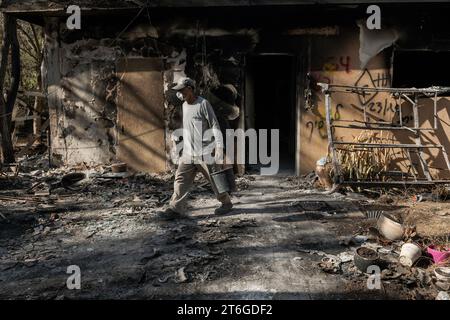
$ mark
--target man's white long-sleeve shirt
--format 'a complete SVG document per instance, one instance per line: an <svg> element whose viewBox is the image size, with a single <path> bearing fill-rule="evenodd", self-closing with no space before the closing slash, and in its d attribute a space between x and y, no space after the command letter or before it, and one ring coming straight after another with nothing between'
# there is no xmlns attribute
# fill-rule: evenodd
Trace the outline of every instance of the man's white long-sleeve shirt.
<svg viewBox="0 0 450 320"><path fill-rule="evenodd" d="M211 152L210 146L214 146L218 148L223 148L223 139L219 124L211 104L205 99L201 97L197 97L196 101L192 105L184 101L183 106L183 158L190 158L201 157Z"/></svg>

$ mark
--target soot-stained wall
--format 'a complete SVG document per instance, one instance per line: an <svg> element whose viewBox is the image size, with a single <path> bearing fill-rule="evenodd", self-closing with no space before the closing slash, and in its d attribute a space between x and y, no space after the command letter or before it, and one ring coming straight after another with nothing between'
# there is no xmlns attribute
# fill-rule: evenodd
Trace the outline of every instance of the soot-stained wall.
<svg viewBox="0 0 450 320"><path fill-rule="evenodd" d="M223 127L244 128L246 58L249 53L289 53L296 57L297 134L297 166L301 174L314 170L316 161L327 154L327 141L323 95L313 83L320 82L355 86L391 87L393 67L391 61L393 49L389 47L373 57L364 68L360 63L360 30L355 21L341 24L335 20L317 21L306 26L297 19L275 23L268 14L255 23L250 17L243 17L237 22L222 18L222 24L191 19L161 19L155 28L147 23L139 23L116 39L117 33L94 25L95 32L84 29L82 33L74 35L64 29L64 24L59 20L47 20L46 25L46 82L48 86L52 140L52 154L57 163L72 165L82 163L92 165L109 163L116 160L118 144L117 99L121 82L116 72L117 60L150 57L161 58L164 67L161 75L164 85L162 92L164 96L165 151L168 169L172 166L171 158L174 145L171 132L181 126L181 103L170 88L180 77L189 76L197 81L199 93L207 97L224 123ZM373 119L395 119L395 102L388 95L382 94L362 98L355 94L351 95L335 94L332 98L334 119L362 120L362 106L366 105ZM450 144L446 138L450 132L447 109L448 99L444 97L439 100L439 115L441 120L437 134L424 132L423 139L441 143L446 146ZM361 133L356 130L336 129L336 139L351 141ZM442 167L442 157L432 151L427 151L427 158L433 166ZM397 134L391 138L405 142L411 141L411 137ZM429 125L429 113L421 121L421 126ZM311 76L312 87L305 86L308 72ZM405 121L411 118L405 102ZM304 96L311 88L311 101ZM399 44L406 38L400 37ZM430 103L424 100L424 106Z"/></svg>

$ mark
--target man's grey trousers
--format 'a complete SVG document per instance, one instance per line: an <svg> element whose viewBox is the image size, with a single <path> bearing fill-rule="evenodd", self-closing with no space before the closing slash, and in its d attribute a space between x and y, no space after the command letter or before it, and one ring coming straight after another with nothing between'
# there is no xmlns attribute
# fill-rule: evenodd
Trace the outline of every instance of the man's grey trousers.
<svg viewBox="0 0 450 320"><path fill-rule="evenodd" d="M204 162L190 163L184 163L180 161L176 172L174 186L174 192L169 204L169 207L173 210L179 213L184 213L186 209L186 201L190 190L193 184L197 172L201 172L204 176L211 184L213 190L217 198L221 203L226 204L232 203L230 197L228 193L219 194L213 180L211 179L212 167L208 165Z"/></svg>

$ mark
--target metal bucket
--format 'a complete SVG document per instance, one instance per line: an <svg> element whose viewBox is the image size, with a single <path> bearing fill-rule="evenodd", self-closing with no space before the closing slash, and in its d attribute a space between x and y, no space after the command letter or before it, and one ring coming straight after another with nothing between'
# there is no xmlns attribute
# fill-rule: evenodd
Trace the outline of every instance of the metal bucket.
<svg viewBox="0 0 450 320"><path fill-rule="evenodd" d="M216 187L219 194L225 193L229 193L235 191L236 189L235 179L233 169L231 166L230 168L215 172L211 174L211 177Z"/></svg>

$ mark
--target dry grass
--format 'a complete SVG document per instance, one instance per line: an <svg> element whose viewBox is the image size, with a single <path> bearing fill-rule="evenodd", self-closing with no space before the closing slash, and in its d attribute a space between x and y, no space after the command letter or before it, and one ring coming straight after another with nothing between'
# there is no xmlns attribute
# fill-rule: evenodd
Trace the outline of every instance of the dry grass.
<svg viewBox="0 0 450 320"><path fill-rule="evenodd" d="M383 181L387 178L380 173L388 171L391 163L396 157L393 149L379 148L366 148L359 146L347 146L346 149L338 150L338 158L341 165L340 169L344 179L352 181L361 180L374 180ZM362 143L392 143L392 139L390 139L386 136L383 136L383 132L378 133L373 131L362 131L359 136L355 137L353 142Z"/></svg>

